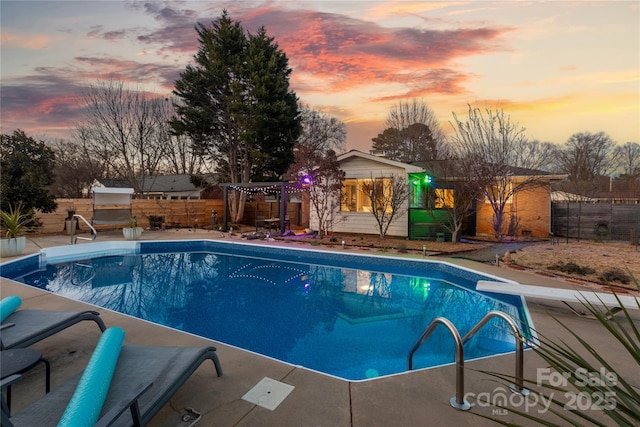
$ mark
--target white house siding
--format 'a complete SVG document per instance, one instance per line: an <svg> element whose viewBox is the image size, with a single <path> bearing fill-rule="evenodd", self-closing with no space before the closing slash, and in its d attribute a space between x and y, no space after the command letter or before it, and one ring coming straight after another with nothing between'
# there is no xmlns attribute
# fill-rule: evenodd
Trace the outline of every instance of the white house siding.
<svg viewBox="0 0 640 427"><path fill-rule="evenodd" d="M372 213L362 212L344 212L345 221L339 223L333 227L333 231L344 233L371 234L379 235L379 227ZM398 218L390 225L386 235L388 236L407 237L408 235L408 214L406 213Z"/></svg>
<svg viewBox="0 0 640 427"><path fill-rule="evenodd" d="M388 177L395 174L407 178L407 173L421 171L422 169L407 165L402 168L403 164L359 153L341 161L340 166L345 173L345 179L367 179L383 177ZM331 231L343 233L370 234L379 234L379 228L373 214L365 212L342 212L343 219L335 221ZM408 212L404 214L396 218L387 231L387 236L408 237ZM310 224L312 229L318 230L318 220L312 212Z"/></svg>

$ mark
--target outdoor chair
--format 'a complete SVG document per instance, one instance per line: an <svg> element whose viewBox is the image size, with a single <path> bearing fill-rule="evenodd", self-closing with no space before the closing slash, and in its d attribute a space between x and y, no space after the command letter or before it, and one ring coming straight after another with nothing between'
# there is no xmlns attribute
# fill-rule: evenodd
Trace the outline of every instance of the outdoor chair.
<svg viewBox="0 0 640 427"><path fill-rule="evenodd" d="M121 328L111 327L103 333L83 373L71 379L14 415L10 414L3 399L2 404L2 426L83 426L87 425L104 426L144 426L154 417L204 361L212 360L218 376L223 375L214 347L161 347L130 345L123 346L124 332ZM2 388L19 380L19 375L2 380Z"/></svg>
<svg viewBox="0 0 640 427"><path fill-rule="evenodd" d="M264 229L265 227L265 217L261 216L257 216L256 221L256 232L260 229Z"/></svg>
<svg viewBox="0 0 640 427"><path fill-rule="evenodd" d="M51 336L84 320L90 320L96 322L102 333L106 328L98 312L92 311L75 312L53 311L31 309L17 310L22 301L16 296L10 296L0 300L0 349L24 348Z"/></svg>

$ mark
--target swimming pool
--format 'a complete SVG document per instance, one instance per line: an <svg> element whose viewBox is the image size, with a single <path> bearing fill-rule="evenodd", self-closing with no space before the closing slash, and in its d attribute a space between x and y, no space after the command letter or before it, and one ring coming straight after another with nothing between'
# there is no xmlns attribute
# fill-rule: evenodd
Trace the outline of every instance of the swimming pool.
<svg viewBox="0 0 640 427"><path fill-rule="evenodd" d="M505 311L525 325L531 325L527 309L519 296L481 294L474 290L477 280L501 280L442 262L343 252L335 252L204 240L199 241L105 242L46 249L39 254L2 265L2 276L68 297L214 340L327 374L351 380L362 380L406 371L406 360L409 349L434 317L443 316L451 320L463 335L490 310ZM515 343L512 333L495 319L465 345L465 360L514 351ZM455 346L449 332L439 327L414 356L414 368L432 367L453 362Z"/></svg>

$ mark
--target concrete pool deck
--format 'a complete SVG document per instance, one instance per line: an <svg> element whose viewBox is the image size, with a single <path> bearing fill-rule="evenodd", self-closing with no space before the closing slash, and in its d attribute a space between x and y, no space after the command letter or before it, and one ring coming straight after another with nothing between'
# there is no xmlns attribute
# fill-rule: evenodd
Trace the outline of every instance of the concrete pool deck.
<svg viewBox="0 0 640 427"><path fill-rule="evenodd" d="M148 345L181 345L190 346L215 345L225 375L217 379L212 363L203 364L153 420L151 426L188 426L190 422L181 420L189 407L203 414L199 426L424 426L497 425L471 413L475 412L524 425L533 425L523 418L488 407L476 407L466 413L450 407L449 401L455 394L455 367L451 365L361 382L351 382L328 376L209 340L156 325L100 308L90 307L100 312L107 326L121 326L127 332L125 343ZM558 321L589 341L606 361L615 361L617 370L636 387L640 387L636 364L595 320L578 317L562 307L528 303L537 332L553 339L559 338L572 342L570 334L558 325ZM55 387L83 369L99 337L99 330L93 322L82 322L33 346L42 351L51 363L51 387ZM478 370L493 371L513 376L515 369L515 358L513 354L465 362L465 393L497 395L503 393L502 386ZM55 310L84 310L86 305L2 278L0 296L19 295L24 299L22 307ZM244 395L266 376L296 387L273 412L244 400ZM529 285L556 287L569 287L567 283L550 278L461 259L441 258L448 262ZM13 386L12 410L16 412L44 394L44 368L37 366ZM219 232L172 231L145 232L141 240L205 239L222 238ZM69 244L69 236L30 237L24 254L35 253L42 248ZM536 379L537 369L549 366L531 351L525 351L525 378ZM99 232L98 241L123 240L121 232ZM291 246L291 244L255 240L250 243ZM514 398L515 409L526 409L521 401ZM598 411L590 411L590 416L599 417ZM537 409L529 408L530 413L539 415Z"/></svg>

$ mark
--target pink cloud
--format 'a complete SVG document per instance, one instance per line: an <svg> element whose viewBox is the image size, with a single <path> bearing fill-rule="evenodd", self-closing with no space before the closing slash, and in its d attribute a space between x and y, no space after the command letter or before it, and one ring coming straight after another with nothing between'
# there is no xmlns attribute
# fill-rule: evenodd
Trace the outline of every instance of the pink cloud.
<svg viewBox="0 0 640 427"><path fill-rule="evenodd" d="M15 48L35 50L46 48L50 40L47 35L39 34L21 35L8 33L4 31L2 33L1 44L2 48Z"/></svg>
<svg viewBox="0 0 640 427"><path fill-rule="evenodd" d="M306 10L280 9L267 2L263 7L238 8L238 3L228 3L231 18L239 21L245 30L254 33L262 26L286 53L293 71L291 79L292 88L301 94L340 92L371 84L394 84L399 87L397 95L382 97L371 96L372 103L433 94L464 94L466 83L474 76L457 68L456 61L466 57L505 50L503 38L512 28L496 27L462 28L448 31L397 27L391 28L337 14ZM158 2L130 4L133 9L143 10L161 24L161 28L153 31L143 28L111 29L95 25L86 36L111 41L129 39L143 45L139 50L161 54L166 62L141 62L127 58L92 55L79 56L60 67L37 68L29 77L3 80L3 132L10 131L5 127L14 126L29 130L24 123L58 132L62 125L69 126L81 116L78 97L85 86L99 79L115 78L136 84L159 87L168 94L187 64L185 58L196 53L199 47L195 27L198 23L209 24L220 17L223 5L216 3L209 15L186 8L166 6ZM28 48L39 48L48 41L43 35L21 40L3 33L2 45L21 44Z"/></svg>
<svg viewBox="0 0 640 427"><path fill-rule="evenodd" d="M237 9L228 15L233 19L239 21L245 30L252 32L263 26L285 52L293 69L292 82L297 81L309 92L340 91L355 85L377 83L399 83L407 86L407 93L423 94L430 93L460 93L464 91L463 85L469 76L454 69L454 60L464 57L505 50L501 37L514 29L510 28L463 28L456 30L420 30L409 28L385 28L370 22L347 17L343 15L307 10L291 10L279 9L268 4L260 8ZM146 7L146 12L151 14L165 26L159 30L138 37L140 41L162 45L164 54L190 52L195 54L198 47L194 28L195 22L207 23L216 20L219 16L196 18L191 10L179 10L152 4ZM321 82L317 87L302 78L296 78L296 71Z"/></svg>

